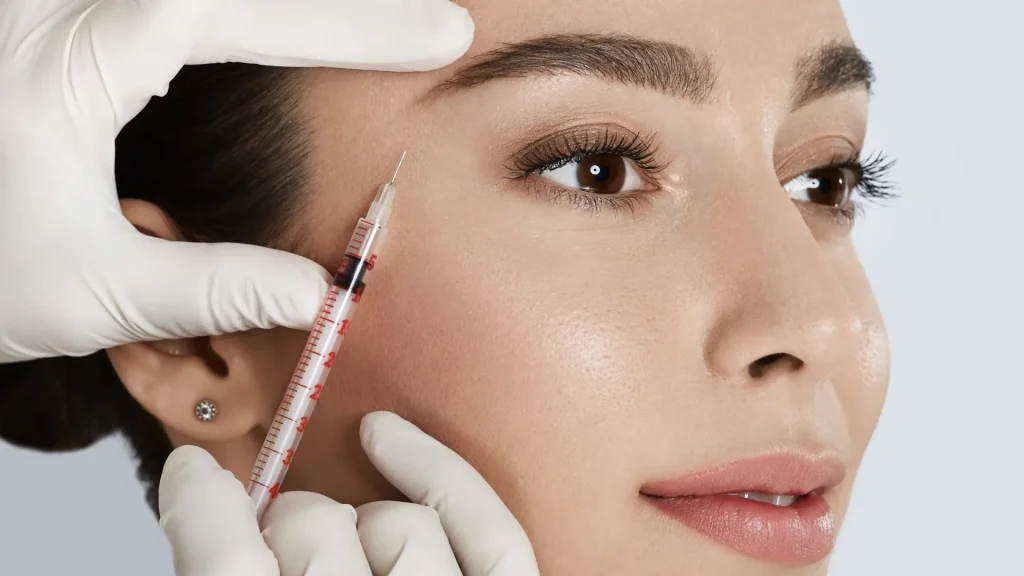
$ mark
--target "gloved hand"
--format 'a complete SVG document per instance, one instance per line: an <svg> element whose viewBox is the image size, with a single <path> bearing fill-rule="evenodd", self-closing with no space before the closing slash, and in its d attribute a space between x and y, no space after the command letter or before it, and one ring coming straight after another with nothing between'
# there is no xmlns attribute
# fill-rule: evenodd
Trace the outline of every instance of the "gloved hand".
<svg viewBox="0 0 1024 576"><path fill-rule="evenodd" d="M269 508L263 521L262 538L255 516L255 508L242 485L230 472L224 471L208 453L196 447L180 447L172 453L165 466L159 490L161 525L173 548L177 576L385 576L535 576L539 574L531 544L518 522L480 475L458 455L395 414L378 412L364 416L360 431L363 448L379 471L414 503L374 502L355 509L311 492L282 493Z"/></svg>
<svg viewBox="0 0 1024 576"><path fill-rule="evenodd" d="M169 243L141 235L121 215L114 185L114 142L116 134L155 95L162 95L182 65L231 61L296 67L325 66L396 71L436 69L463 55L472 41L473 23L465 10L445 0L4 0L0 5L0 363L58 355L79 356L128 342L210 335L275 326L308 328L316 316L330 276L316 264L294 255L251 246Z"/></svg>

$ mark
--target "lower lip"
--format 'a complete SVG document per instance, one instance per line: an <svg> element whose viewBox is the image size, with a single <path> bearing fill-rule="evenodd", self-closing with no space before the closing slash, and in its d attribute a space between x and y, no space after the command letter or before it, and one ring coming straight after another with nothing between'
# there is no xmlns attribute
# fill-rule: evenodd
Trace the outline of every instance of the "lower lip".
<svg viewBox="0 0 1024 576"><path fill-rule="evenodd" d="M800 565L810 564L826 558L833 548L835 537L835 525L832 511L827 501L821 495L811 494L800 499L789 507L776 506L734 496L722 495L670 498L647 498L658 508L674 519L703 534L748 555L771 562Z"/></svg>

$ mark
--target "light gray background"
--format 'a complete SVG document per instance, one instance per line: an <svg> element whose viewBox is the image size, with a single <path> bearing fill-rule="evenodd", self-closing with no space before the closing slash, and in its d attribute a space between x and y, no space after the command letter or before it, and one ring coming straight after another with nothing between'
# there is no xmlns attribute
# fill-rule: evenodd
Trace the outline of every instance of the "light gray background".
<svg viewBox="0 0 1024 576"><path fill-rule="evenodd" d="M851 0L844 2L857 42L876 63L879 80L872 111L871 149L882 148L900 161L896 176L904 196L891 208L872 210L857 232L859 245L889 325L894 356L891 391L878 431L864 464L831 570L832 576L903 575L1023 574L1021 549L1024 500L1019 496L1024 454L1024 381L1020 364L1024 323L1024 143L1023 3L1013 0ZM171 576L170 555L143 496L121 441L109 440L86 452L55 457L0 447L0 574L35 575L82 574Z"/></svg>

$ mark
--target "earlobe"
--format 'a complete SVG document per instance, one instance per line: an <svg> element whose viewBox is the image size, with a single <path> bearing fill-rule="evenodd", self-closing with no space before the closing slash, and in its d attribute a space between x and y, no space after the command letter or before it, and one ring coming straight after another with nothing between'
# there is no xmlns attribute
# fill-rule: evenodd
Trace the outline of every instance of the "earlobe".
<svg viewBox="0 0 1024 576"><path fill-rule="evenodd" d="M240 343L232 342L237 336L218 337L150 343L133 343L108 350L108 355L125 388L143 407L166 427L197 443L230 441L241 438L261 425L264 414L257 388L259 384L241 364L246 355L234 349ZM204 420L197 415L197 407L202 401L216 405L216 417Z"/></svg>

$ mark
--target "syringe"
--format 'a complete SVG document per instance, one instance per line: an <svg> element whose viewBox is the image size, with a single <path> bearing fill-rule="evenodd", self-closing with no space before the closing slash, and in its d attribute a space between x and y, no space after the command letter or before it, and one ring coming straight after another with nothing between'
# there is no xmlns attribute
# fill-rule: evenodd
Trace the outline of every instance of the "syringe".
<svg viewBox="0 0 1024 576"><path fill-rule="evenodd" d="M404 152L391 181L381 187L365 218L360 219L345 252L344 258L319 313L312 331L268 433L250 477L248 492L256 507L257 517L261 519L269 505L277 496L306 426L324 387L352 318L356 306L363 294L365 273L373 269L377 261L377 249L383 240L395 193L395 179L405 157Z"/></svg>

